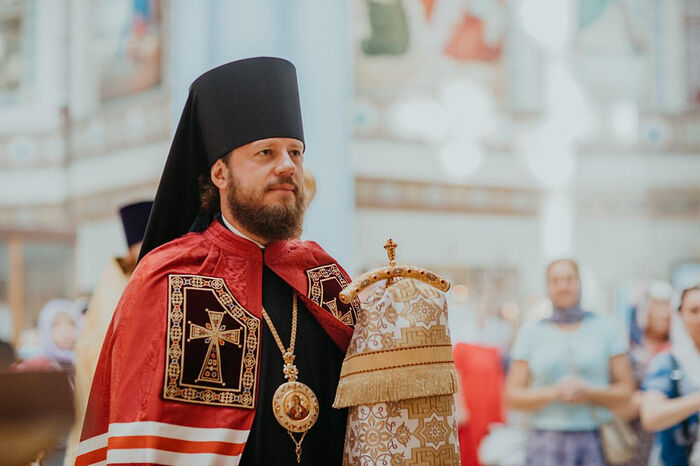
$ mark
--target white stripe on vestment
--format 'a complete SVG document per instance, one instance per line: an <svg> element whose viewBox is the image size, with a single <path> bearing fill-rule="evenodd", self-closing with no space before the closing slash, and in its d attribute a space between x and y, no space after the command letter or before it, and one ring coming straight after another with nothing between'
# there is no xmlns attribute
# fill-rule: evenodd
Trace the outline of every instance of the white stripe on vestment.
<svg viewBox="0 0 700 466"><path fill-rule="evenodd" d="M242 430L223 428L213 428L191 427L152 421L141 421L143 422L120 423L111 423L109 427L109 437L138 436L156 436L189 441L210 441L240 444L245 443L248 437L249 430Z"/></svg>
<svg viewBox="0 0 700 466"><path fill-rule="evenodd" d="M109 434L105 433L100 435L89 438L80 442L78 446L77 456L102 448L106 447L107 445Z"/></svg>
<svg viewBox="0 0 700 466"><path fill-rule="evenodd" d="M224 466L228 465L237 466L240 461L241 455L235 457L208 453L183 453L143 448L145 449L119 449L109 450L107 456L107 463L146 463L191 466Z"/></svg>

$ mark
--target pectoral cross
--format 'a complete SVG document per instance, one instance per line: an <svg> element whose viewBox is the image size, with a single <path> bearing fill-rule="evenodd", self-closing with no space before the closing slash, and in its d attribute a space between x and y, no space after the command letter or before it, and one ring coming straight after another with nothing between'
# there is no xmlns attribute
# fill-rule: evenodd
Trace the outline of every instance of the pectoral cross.
<svg viewBox="0 0 700 466"><path fill-rule="evenodd" d="M190 326L190 334L188 341L204 338L206 343L209 343L207 353L196 382L202 381L218 383L224 385L221 374L220 349L226 342L240 346L240 335L241 329L227 330L225 325L221 325L225 312L217 312L205 309L209 316L209 323L206 323L204 327L188 322Z"/></svg>

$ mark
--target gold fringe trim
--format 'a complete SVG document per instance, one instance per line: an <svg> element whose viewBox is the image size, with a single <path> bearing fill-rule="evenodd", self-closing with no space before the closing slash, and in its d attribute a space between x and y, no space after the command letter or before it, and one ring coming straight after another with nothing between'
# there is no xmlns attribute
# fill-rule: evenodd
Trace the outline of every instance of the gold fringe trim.
<svg viewBox="0 0 700 466"><path fill-rule="evenodd" d="M368 373L351 375L340 380L338 386L333 407L340 408L432 396L439 395L449 395L457 392L457 375L453 363L390 369Z"/></svg>
<svg viewBox="0 0 700 466"><path fill-rule="evenodd" d="M408 368L420 365L437 365L453 362L453 350L451 344L429 345L419 347L401 348L393 348L384 350L370 351L345 357L342 367L340 377L342 379L355 374L404 367Z"/></svg>

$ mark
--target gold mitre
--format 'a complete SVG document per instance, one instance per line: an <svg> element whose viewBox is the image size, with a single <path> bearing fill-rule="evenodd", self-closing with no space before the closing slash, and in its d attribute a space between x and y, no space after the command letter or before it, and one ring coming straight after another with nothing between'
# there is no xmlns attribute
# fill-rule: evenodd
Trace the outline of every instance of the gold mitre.
<svg viewBox="0 0 700 466"><path fill-rule="evenodd" d="M444 293L450 289L450 283L436 274L421 268L395 265L396 244L390 238L385 246L390 260L390 266L365 273L340 293L340 300L346 303L357 297L359 291L372 286L368 298L363 300L355 329L344 360L334 403L334 408L340 408L442 395L451 395L457 391L457 377L454 366L447 319L447 306Z"/></svg>

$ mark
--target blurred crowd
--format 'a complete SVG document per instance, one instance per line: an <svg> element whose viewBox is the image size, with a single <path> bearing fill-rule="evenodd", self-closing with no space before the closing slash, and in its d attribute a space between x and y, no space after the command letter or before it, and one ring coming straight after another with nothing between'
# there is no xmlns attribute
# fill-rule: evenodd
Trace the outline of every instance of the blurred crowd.
<svg viewBox="0 0 700 466"><path fill-rule="evenodd" d="M638 465L700 465L700 445L698 441L698 413L700 409L700 285L676 291L667 281L649 280L627 311L629 319L618 319L581 307L581 281L578 264L569 258L551 262L545 270L548 296L552 304L551 316L524 324L514 333L512 345L484 342L457 343L454 348L455 363L460 377L460 392L457 397L462 465L596 465L615 464Z"/></svg>
<svg viewBox="0 0 700 466"><path fill-rule="evenodd" d="M455 396L462 465L596 465L615 464L638 465L700 465L700 446L698 442L698 413L700 409L700 285L676 291L667 281L649 280L626 312L628 319L617 319L581 306L581 277L578 264L570 259L559 259L549 264L545 271L548 297L553 307L550 316L522 324L516 331L502 319L497 323L483 318L461 321L462 334L454 346L454 358L459 377L460 392ZM52 299L42 307L35 332L36 341L27 340L15 351L9 343L0 340L0 372L65 372L75 390L75 424L72 433L51 450L42 454L41 465L72 464L95 364L114 307L134 267L151 202L132 204L121 211L129 248L126 255L109 263L93 296L76 300Z"/></svg>

